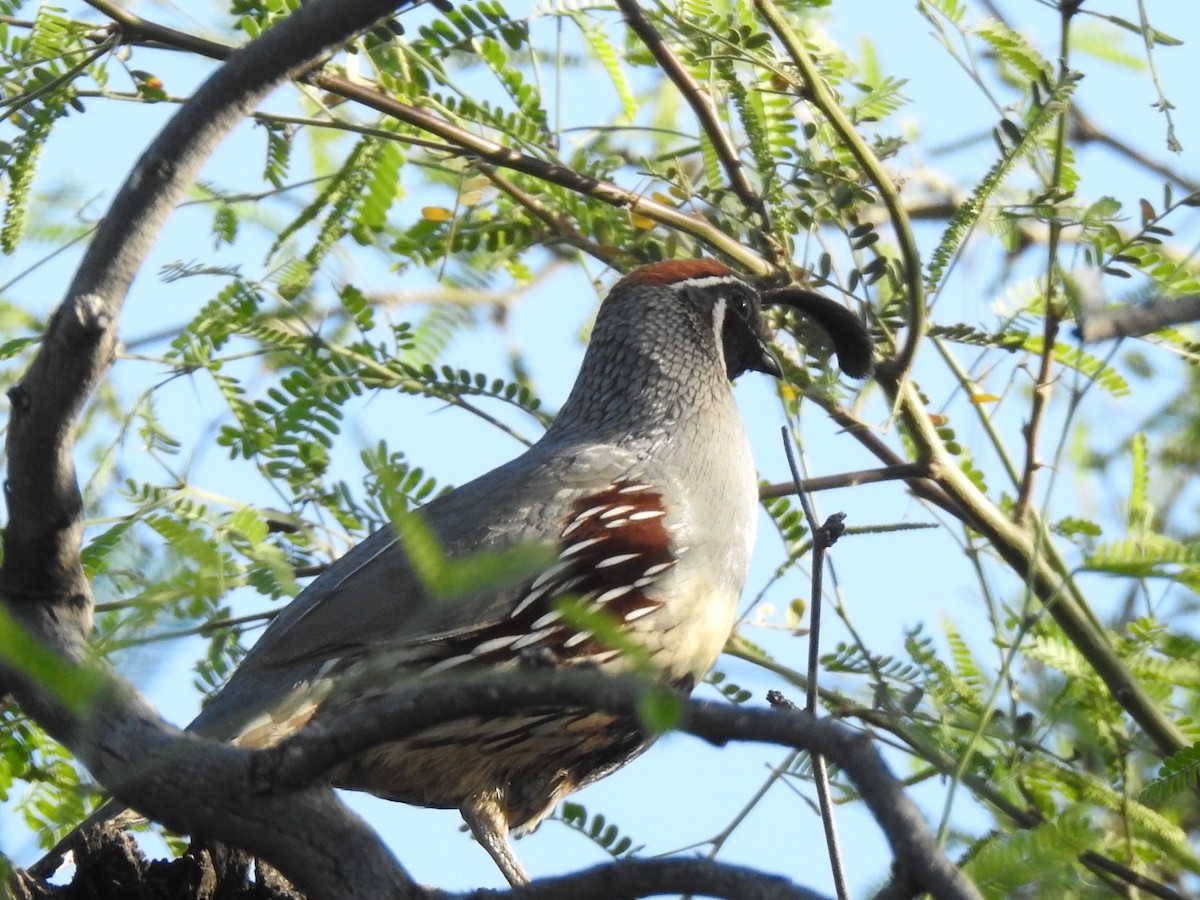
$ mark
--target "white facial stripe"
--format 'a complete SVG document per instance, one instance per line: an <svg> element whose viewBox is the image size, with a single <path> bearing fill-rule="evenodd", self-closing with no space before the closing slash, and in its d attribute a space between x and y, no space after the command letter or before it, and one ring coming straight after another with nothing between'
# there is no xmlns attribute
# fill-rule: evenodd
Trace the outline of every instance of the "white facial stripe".
<svg viewBox="0 0 1200 900"><path fill-rule="evenodd" d="M690 277L670 284L670 288L695 287L704 288L719 285L733 285L744 286L745 282L736 276L728 275Z"/></svg>
<svg viewBox="0 0 1200 900"><path fill-rule="evenodd" d="M713 324L715 336L715 344L724 354L724 341L723 332L724 322L727 306L727 301L724 295L719 295L713 309Z"/></svg>

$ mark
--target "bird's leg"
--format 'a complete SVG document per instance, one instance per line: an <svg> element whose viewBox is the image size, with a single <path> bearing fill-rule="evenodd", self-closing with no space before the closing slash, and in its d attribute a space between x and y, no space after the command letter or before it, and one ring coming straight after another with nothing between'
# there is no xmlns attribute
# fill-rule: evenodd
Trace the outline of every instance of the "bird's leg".
<svg viewBox="0 0 1200 900"><path fill-rule="evenodd" d="M493 859L511 886L518 887L529 883L530 879L515 854L508 837L509 827L506 817L494 797L476 796L469 799L461 809L461 813L472 834Z"/></svg>

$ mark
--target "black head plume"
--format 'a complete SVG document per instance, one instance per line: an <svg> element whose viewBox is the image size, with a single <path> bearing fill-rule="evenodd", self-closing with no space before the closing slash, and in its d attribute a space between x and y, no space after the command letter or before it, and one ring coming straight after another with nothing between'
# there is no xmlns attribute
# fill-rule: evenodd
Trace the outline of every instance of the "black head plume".
<svg viewBox="0 0 1200 900"><path fill-rule="evenodd" d="M840 368L848 375L855 378L865 378L873 372L873 345L870 333L854 313L837 303L817 293L799 288L783 288L762 293L761 301L763 306L783 306L795 309L817 324L829 337L833 344Z"/></svg>

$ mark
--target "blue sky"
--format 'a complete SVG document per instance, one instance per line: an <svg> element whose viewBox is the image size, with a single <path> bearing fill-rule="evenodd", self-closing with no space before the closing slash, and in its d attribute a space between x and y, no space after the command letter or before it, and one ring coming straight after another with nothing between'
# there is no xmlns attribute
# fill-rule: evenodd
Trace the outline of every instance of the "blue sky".
<svg viewBox="0 0 1200 900"><path fill-rule="evenodd" d="M837 0L827 12L827 34L854 57L869 40L884 72L909 79L903 92L913 101L897 118L914 142L900 161L935 169L968 188L996 153L989 134L998 114L929 35L929 26L911 4L884 0ZM784 753L757 747L710 748L683 736L669 736L634 765L578 795L591 812L602 811L652 854L687 847L722 831ZM924 532L847 539L834 551L834 583L868 645L898 651L906 628L923 621L936 633L944 617L953 618L971 639L970 620L980 615L976 582L946 541L932 559ZM566 268L516 305L504 336L484 330L462 336L449 350L448 363L503 375L511 348L522 347L549 408L562 402L583 351L577 337L597 298L584 274ZM352 474L357 449L384 437L448 482L459 483L515 454L521 447L468 417L414 401L378 396L348 426L342 463ZM83 186L90 214L101 208L171 107L89 101L89 115L71 119L48 145L37 185L43 191L65 181ZM457 812L416 810L356 795L350 801L378 827L417 879L451 889L502 884L486 856L460 832ZM162 286L155 272L175 260L244 261L245 250L212 252L208 213L192 207L174 215L129 297L122 332L127 342L185 321L215 288L200 278ZM787 787L776 786L729 841L721 858L776 870L818 890L831 890L819 824L806 799ZM1165 126L1148 76L1081 58L1090 71L1076 95L1081 107L1115 135L1157 158L1164 158ZM1182 173L1199 176L1200 121L1191 98L1200 21L1190 0L1146 4L1156 27L1186 41L1184 47L1159 49L1155 58L1163 88L1177 105L1176 124L1185 152L1172 160ZM200 442L188 474L194 482L220 493L268 503L211 444L205 412L217 408L209 385L183 380L165 392L161 412L182 437ZM187 648L171 645L169 654L139 654L129 668L170 720L183 725L197 709ZM937 521L895 485L879 485L818 497L821 512L847 511L851 525ZM785 478L786 462L777 440L781 416L766 376L749 376L737 388L762 473L773 481ZM994 313L996 268L987 252L979 252L960 265L937 317L946 321L990 322ZM1159 198L1160 180L1115 163L1110 150L1088 146L1079 155L1082 197L1112 195L1135 209L1138 197ZM873 823L857 807L839 811L853 894L860 896L887 873L888 855ZM517 849L532 874L549 874L604 859L586 840L551 822ZM869 467L873 461L810 407L803 423L805 458L815 474ZM228 187L254 187L262 158L262 131L245 125L218 152L203 175ZM63 292L78 253L70 252L14 285L7 299L43 310ZM185 94L209 66L170 55L136 51L131 65L159 73L170 93ZM1134 422L1172 387L1169 377L1118 403L1097 397L1088 413L1116 424ZM1049 55L1057 34L1056 17L1042 3L1009 3L1021 28ZM374 262L357 259L349 241L341 264L381 290L404 292L429 286L422 278L397 278ZM753 627L749 634L801 668L805 642ZM114 377L129 394L163 376L153 365L121 362ZM764 520L762 543L746 594L751 597L767 579L778 550ZM735 660L724 660L719 668L760 697L777 682ZM940 815L946 786L934 783L916 793L933 822ZM0 264L0 284L47 251L44 244ZM132 4L138 13L167 23L186 17L171 4ZM808 589L798 576L777 587L768 598L778 608ZM986 819L961 800L954 821L966 829L986 827ZM1086 7L1136 19L1136 3L1088 3ZM604 94L590 84L565 87L588 100L585 116ZM27 850L15 844L20 829L2 829L5 850L21 858ZM935 386L945 376L925 358L917 373ZM846 636L836 619L827 616L826 648ZM273 110L292 111L294 95L284 91L268 102ZM127 460L152 478L153 467L130 446ZM1195 212L1176 223L1182 240L1196 232ZM870 416L886 431L887 411L873 395ZM440 199L414 191L405 201L414 208ZM1142 52L1135 35L1121 45L1133 57ZM919 234L926 251L937 237L933 228ZM954 153L937 150L976 137ZM526 434L537 435L532 423L517 419Z"/></svg>

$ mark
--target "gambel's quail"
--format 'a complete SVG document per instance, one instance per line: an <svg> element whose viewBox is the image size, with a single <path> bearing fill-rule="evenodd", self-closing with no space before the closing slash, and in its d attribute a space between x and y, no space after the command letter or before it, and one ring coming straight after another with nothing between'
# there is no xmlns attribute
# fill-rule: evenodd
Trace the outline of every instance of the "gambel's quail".
<svg viewBox="0 0 1200 900"><path fill-rule="evenodd" d="M871 341L854 315L830 300L796 288L761 294L719 262L695 259L648 264L618 281L602 304L576 384L544 437L518 458L432 501L418 512L449 559L531 542L553 545L556 561L528 582L451 601L429 597L392 528L379 530L332 565L277 616L231 678L190 727L194 733L247 746L267 746L329 710L352 705L364 688L391 679L517 666L524 657L555 668L588 665L607 672L629 667L624 653L563 616L561 601L572 598L601 614L639 646L660 683L687 692L712 668L730 633L755 537L758 499L756 470L729 381L749 369L781 376L779 363L768 348L759 306L776 303L800 309L828 331L847 373L860 377L870 372ZM334 784L417 805L457 809L513 885L528 881L507 837L534 827L568 794L614 770L644 750L650 739L637 721L580 709L554 709L453 722L348 759L330 774ZM121 811L112 803L88 820L91 825Z"/></svg>

